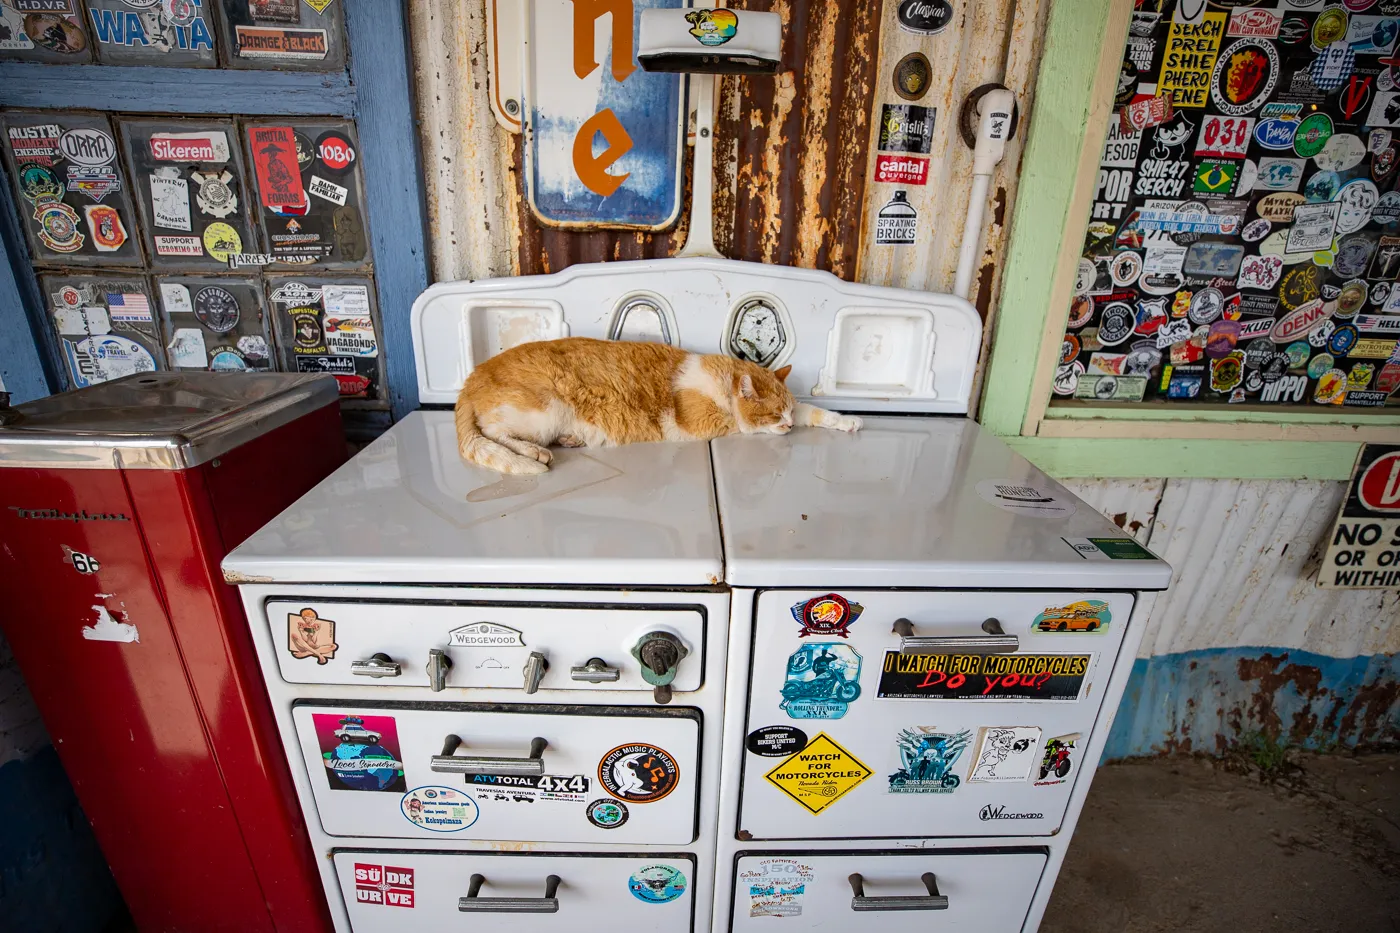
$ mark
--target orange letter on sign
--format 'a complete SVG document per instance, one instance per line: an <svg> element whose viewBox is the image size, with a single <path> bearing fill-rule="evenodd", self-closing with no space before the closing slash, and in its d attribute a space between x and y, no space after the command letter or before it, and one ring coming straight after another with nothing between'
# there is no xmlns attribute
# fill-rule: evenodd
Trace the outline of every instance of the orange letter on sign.
<svg viewBox="0 0 1400 933"><path fill-rule="evenodd" d="M636 69L633 60L633 0L574 0L573 52L574 70L577 77L584 78L599 67L595 54L596 20L604 14L611 14L612 28L612 73L615 80L622 82Z"/></svg>
<svg viewBox="0 0 1400 933"><path fill-rule="evenodd" d="M604 197L611 196L631 174L625 173L619 176L607 173L606 169L623 157L633 146L633 141L611 108L605 108L590 118L580 127L573 144L573 163L576 174L586 187ZM601 133L608 147L599 155L594 157L592 143L596 133Z"/></svg>

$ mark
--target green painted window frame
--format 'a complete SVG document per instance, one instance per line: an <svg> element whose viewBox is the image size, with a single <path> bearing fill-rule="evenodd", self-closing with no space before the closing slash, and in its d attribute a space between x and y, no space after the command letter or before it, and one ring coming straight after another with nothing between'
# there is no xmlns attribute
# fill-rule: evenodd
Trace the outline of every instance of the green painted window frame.
<svg viewBox="0 0 1400 933"><path fill-rule="evenodd" d="M1400 443L1400 413L1362 413L1169 404L1049 406L1054 357L1067 319L1072 275L1088 220L1093 182L1132 6L1132 0L1052 0L1005 263L1001 298L977 420L1047 472L1062 477L1298 479L1347 479L1363 441Z"/></svg>

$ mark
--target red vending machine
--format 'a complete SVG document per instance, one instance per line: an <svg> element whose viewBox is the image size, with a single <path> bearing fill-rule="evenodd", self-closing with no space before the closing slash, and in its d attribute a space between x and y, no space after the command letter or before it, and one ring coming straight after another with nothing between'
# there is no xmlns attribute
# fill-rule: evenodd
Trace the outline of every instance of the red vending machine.
<svg viewBox="0 0 1400 933"><path fill-rule="evenodd" d="M0 430L0 623L140 933L319 933L331 929L312 852L307 841L237 591L223 582L219 564L225 554L345 461L335 379L329 376L189 372L139 374L8 409Z"/></svg>

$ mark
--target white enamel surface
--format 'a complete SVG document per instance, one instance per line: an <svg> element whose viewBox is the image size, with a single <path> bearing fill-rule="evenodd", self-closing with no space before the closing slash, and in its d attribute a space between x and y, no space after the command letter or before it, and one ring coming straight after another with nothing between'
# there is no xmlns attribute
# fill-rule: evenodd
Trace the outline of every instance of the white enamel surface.
<svg viewBox="0 0 1400 933"><path fill-rule="evenodd" d="M826 855L799 851L775 853L778 858L791 859L811 868L812 880L800 895L801 915L780 917L783 932L877 930L881 933L917 933L952 931L959 933L1014 933L1021 930L1030 902L1048 858L1040 851L912 853L889 854L861 853ZM948 898L948 908L934 911L916 910L854 912L849 875L860 873L866 897L928 896L920 877L927 872L935 874L938 892ZM733 932L772 929L774 917L751 917L752 899L741 885L735 892L732 922ZM740 857L734 872L757 871L768 855Z"/></svg>
<svg viewBox="0 0 1400 933"><path fill-rule="evenodd" d="M719 582L722 562L707 445L698 442L643 444L603 449L556 450L551 471L537 476L507 476L460 461L451 411L413 412L233 551L223 565L237 577L294 582L483 583L535 584L705 585Z"/></svg>
<svg viewBox="0 0 1400 933"><path fill-rule="evenodd" d="M692 886L696 868L692 859L631 854L611 857L582 857L471 853L431 853L376 850L338 851L333 858L339 886L348 905L353 933L382 933L400 930L416 933L493 933L497 931L588 931L653 929L679 932L692 929L693 893L690 887L673 901L647 904L629 892L630 875L649 866L666 865L680 871ZM361 902L356 896L355 865L389 866L413 872L414 907L405 909ZM547 875L558 875L558 912L520 914L481 912L463 913L458 910L458 899L467 895L471 876L480 873L486 878L478 897L543 897Z"/></svg>
<svg viewBox="0 0 1400 933"><path fill-rule="evenodd" d="M760 596L752 635L754 663L745 730L776 724L800 728L811 739L822 732L874 773L815 815L763 776L785 759L744 752L739 828L757 840L805 838L858 839L1016 835L1046 835L1058 829L1079 774L1080 756L1094 727L1133 604L1132 594L865 591L837 588L833 591L864 608L845 638L816 635L802 636L790 607L833 590L764 591ZM900 638L890 628L898 618L909 619L916 635L980 635L982 620L996 617L1006 632L1020 637L1019 654L1093 655L1077 700L888 699L877 696L887 652L899 650ZM796 704L781 708L788 658L806 645L846 645L860 656L859 695L840 718L795 718ZM972 739L949 769L960 781L949 793L892 793L889 776L901 767L896 738L901 729L919 727L952 734L969 729ZM972 781L980 727L1038 727L1031 774L1023 780ZM1037 613L1090 598L1106 602L1112 617L1105 632L1032 633ZM1080 735L1065 782L1035 786L1045 740L1075 733ZM1040 814L1040 818L992 821L980 819L983 806L1003 806L1007 812Z"/></svg>
<svg viewBox="0 0 1400 933"><path fill-rule="evenodd" d="M726 353L727 327L736 309L751 296L777 296L788 343L770 366L793 365L787 384L798 397L821 402L815 393L835 342L835 360L861 358L865 350L849 351L841 343L856 336L850 327L837 327L838 314L845 309L882 313L905 323L888 325L892 338L931 340L934 351L931 372L907 362L854 367L862 372L900 370L899 378L919 391L892 396L877 384L839 397L842 410L885 412L966 413L981 336L981 320L968 302L946 294L876 287L846 282L826 272L717 259L671 258L659 260L578 264L556 274L434 284L414 302L411 318L422 403L452 403L473 362L483 358L466 322L482 299L502 299L521 306L540 307L551 301L563 308L563 323L569 335L608 338L616 310L628 295L650 292L666 297L678 327L672 343L699 353ZM911 313L931 322L929 337L908 322ZM913 357L925 351L909 348Z"/></svg>
<svg viewBox="0 0 1400 933"><path fill-rule="evenodd" d="M821 372L816 394L828 396L861 396L880 395L914 397L933 397L934 316L926 309L891 310L887 309L845 308L838 312L835 324L829 335L826 362Z"/></svg>
<svg viewBox="0 0 1400 933"><path fill-rule="evenodd" d="M989 479L1033 486L1074 500L1070 493L1000 441L966 418L868 418L856 434L800 428L788 434L725 437L712 443L717 494L722 516L727 582L737 586L860 586L1165 589L1171 569L1159 560L1085 560L1061 538L1128 536L1085 505L1066 518L1045 518L1011 513L983 500L974 490L977 483Z"/></svg>
<svg viewBox="0 0 1400 933"><path fill-rule="evenodd" d="M519 344L567 336L562 306L555 300L519 300L503 297L476 297L453 309L436 307L426 310L425 329L442 337L415 347L420 384L433 386L451 393L454 402L456 391L476 364Z"/></svg>
<svg viewBox="0 0 1400 933"><path fill-rule="evenodd" d="M289 683L354 685L371 691L377 687L428 687L426 666L431 648L445 651L452 664L445 681L447 688L494 687L522 691L524 663L533 651L544 655L549 665L538 689L592 692L623 690L653 692L631 650L646 633L665 632L679 637L690 653L680 663L672 687L677 694L698 690L702 677L705 618L699 610L612 607L604 608L544 607L503 604L459 605L340 602L321 600L278 600L266 605L266 620L274 642L283 644L276 656L282 678ZM313 657L296 658L288 649L288 614L295 614L312 605L322 618L334 621L335 656L322 665ZM453 631L482 623L514 629L494 646L462 644L470 639L452 636ZM400 676L375 678L353 673L352 664L382 652L401 665ZM617 682L589 683L572 679L571 667L582 666L596 656L619 672ZM528 703L534 698L521 694L518 699Z"/></svg>
<svg viewBox="0 0 1400 933"><path fill-rule="evenodd" d="M641 12L637 56L644 57L665 54L693 55L698 63L701 56L718 54L730 57L746 56L767 61L781 61L782 21L779 14L739 10L729 10L737 16L737 27L733 36L719 45L707 46L698 41L685 17L686 9L648 10Z"/></svg>

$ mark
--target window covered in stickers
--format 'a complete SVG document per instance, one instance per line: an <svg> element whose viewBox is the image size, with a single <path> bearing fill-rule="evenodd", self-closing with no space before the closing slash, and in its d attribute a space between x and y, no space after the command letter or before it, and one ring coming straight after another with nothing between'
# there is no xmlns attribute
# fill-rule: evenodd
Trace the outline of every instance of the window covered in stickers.
<svg viewBox="0 0 1400 933"><path fill-rule="evenodd" d="M77 0L1 0L0 5L0 59L54 63L88 63L92 61L92 48L83 23Z"/></svg>
<svg viewBox="0 0 1400 933"><path fill-rule="evenodd" d="M1161 402L1170 404L1327 405L1363 410L1400 406L1400 191L1395 190L1400 167L1400 3L1337 4L1224 4L1139 0L1132 16L1054 385L1056 404Z"/></svg>
<svg viewBox="0 0 1400 933"><path fill-rule="evenodd" d="M370 262L357 134L352 121L280 121L13 112L3 114L6 165L34 267L68 388L79 388L129 374L160 370L324 372L335 376L348 409L385 410L388 405L380 356L381 326Z"/></svg>

